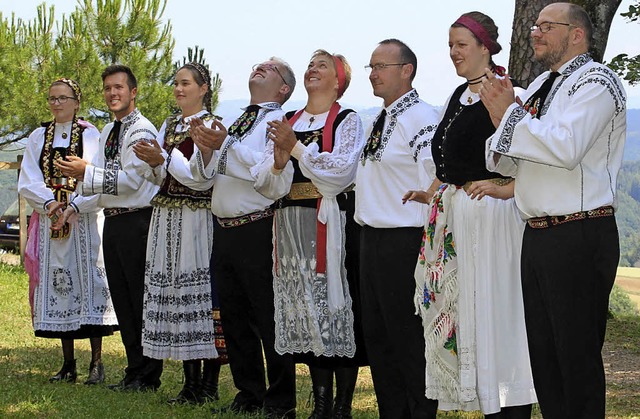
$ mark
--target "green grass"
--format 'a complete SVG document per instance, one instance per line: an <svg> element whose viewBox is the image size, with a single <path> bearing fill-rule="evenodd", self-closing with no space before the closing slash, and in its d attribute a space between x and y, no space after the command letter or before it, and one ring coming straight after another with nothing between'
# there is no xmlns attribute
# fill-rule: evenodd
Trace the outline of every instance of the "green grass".
<svg viewBox="0 0 640 419"><path fill-rule="evenodd" d="M221 401L203 406L170 406L165 401L177 394L182 385L181 363L173 361L166 362L161 387L156 393L125 393L112 391L103 386L86 386L81 383L86 379L90 357L90 347L87 340L76 341L76 354L79 375L77 384L50 384L47 379L57 372L63 362L59 340L35 338L32 330L28 300L28 279L22 268L0 264L0 417L23 418L211 418L210 408L226 405L232 401L235 392L228 366L223 366L220 382ZM629 418L637 417L640 410L640 386L617 385L608 387L608 417ZM640 318L635 318L611 319L609 337L627 351L635 352L640 358ZM354 418L378 418L377 409L369 368L361 368L354 399ZM103 361L105 365L108 383L115 383L121 378L127 360L118 333L103 340ZM297 384L298 417L305 418L312 412L308 403L311 387L307 368L299 364ZM475 419L484 417L478 413L451 413L440 413L443 418ZM227 414L215 416L222 419L249 417ZM541 417L536 407L534 417Z"/></svg>

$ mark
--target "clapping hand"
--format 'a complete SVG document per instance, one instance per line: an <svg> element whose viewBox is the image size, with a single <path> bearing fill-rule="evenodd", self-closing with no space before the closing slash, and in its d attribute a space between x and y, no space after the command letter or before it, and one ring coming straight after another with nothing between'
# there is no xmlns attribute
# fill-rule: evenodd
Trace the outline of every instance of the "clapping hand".
<svg viewBox="0 0 640 419"><path fill-rule="evenodd" d="M507 110L516 100L514 89L507 73L504 79L500 79L496 78L494 73L490 69L485 69L486 78L482 80L482 85L479 91L479 95L484 105L489 112L493 125L497 128Z"/></svg>
<svg viewBox="0 0 640 419"><path fill-rule="evenodd" d="M208 164L213 154L213 150L219 150L227 136L227 131L223 124L219 120L214 119L209 129L200 118L195 118L190 121L190 129L191 137L202 154L205 165Z"/></svg>
<svg viewBox="0 0 640 419"><path fill-rule="evenodd" d="M165 160L162 154L162 149L156 140L152 138L151 142L144 141L140 141L133 145L133 150L134 154L141 160L147 163L150 167L154 168L158 166L163 164Z"/></svg>

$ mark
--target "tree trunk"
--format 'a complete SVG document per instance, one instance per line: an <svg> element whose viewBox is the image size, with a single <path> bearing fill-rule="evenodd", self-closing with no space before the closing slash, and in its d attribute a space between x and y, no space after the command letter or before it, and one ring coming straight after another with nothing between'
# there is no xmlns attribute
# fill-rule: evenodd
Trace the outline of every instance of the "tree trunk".
<svg viewBox="0 0 640 419"><path fill-rule="evenodd" d="M530 27L534 25L540 11L549 4L557 2L553 0L515 0L515 7L509 64L509 75L526 88L538 75L547 70L534 60L534 54L530 41ZM590 16L594 26L593 44L591 53L596 61L601 61L606 47L611 23L622 0L576 0L571 2L582 6Z"/></svg>

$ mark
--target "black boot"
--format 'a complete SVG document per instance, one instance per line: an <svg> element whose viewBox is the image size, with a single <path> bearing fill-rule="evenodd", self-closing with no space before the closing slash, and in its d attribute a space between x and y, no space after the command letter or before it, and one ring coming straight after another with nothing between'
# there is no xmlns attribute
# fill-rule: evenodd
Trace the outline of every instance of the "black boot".
<svg viewBox="0 0 640 419"><path fill-rule="evenodd" d="M220 361L216 359L204 359L203 364L202 379L200 391L200 395L203 403L205 403L219 400L219 396L218 385L220 369L221 368Z"/></svg>
<svg viewBox="0 0 640 419"><path fill-rule="evenodd" d="M332 415L333 387L333 370L329 369L309 366L309 369L312 380L314 403L314 409L309 419L331 419Z"/></svg>
<svg viewBox="0 0 640 419"><path fill-rule="evenodd" d="M89 370L89 375L87 379L83 384L90 385L100 384L104 383L105 379L104 367L100 359L99 361L91 362Z"/></svg>
<svg viewBox="0 0 640 419"><path fill-rule="evenodd" d="M174 398L169 400L169 403L173 404L180 403L201 403L200 393L201 379L201 360L190 360L188 361L183 361L183 367L185 378L184 386L177 396Z"/></svg>
<svg viewBox="0 0 640 419"><path fill-rule="evenodd" d="M532 405L530 404L528 405L502 407L500 412L493 414L483 416L487 419L530 419L532 410Z"/></svg>
<svg viewBox="0 0 640 419"><path fill-rule="evenodd" d="M56 382L64 382L75 383L77 378L76 360L74 359L68 361L64 361L63 365L60 371L54 376L50 377L49 382L53 383Z"/></svg>
<svg viewBox="0 0 640 419"><path fill-rule="evenodd" d="M335 370L336 380L336 394L333 409L333 419L351 419L352 417L351 411L352 407L352 401L358 374L358 367L349 367L345 368L339 368Z"/></svg>

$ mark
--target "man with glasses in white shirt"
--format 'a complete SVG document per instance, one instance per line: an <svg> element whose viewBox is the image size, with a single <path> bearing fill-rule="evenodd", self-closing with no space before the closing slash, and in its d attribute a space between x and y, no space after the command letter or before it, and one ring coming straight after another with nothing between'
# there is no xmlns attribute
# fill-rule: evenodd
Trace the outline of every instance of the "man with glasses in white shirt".
<svg viewBox="0 0 640 419"><path fill-rule="evenodd" d="M515 178L515 201L527 224L524 235L521 262L525 315L534 383L544 418L603 418L605 414L605 378L601 352L605 336L609 294L615 278L619 255L619 243L614 211L617 205L616 180L621 164L626 133L626 96L619 80L609 68L593 61L589 54L593 27L587 13L579 6L567 3L554 3L543 9L530 31L536 59L550 69L532 82L520 101L515 100L509 80L500 81L491 76L483 82L480 95L498 129L488 142L487 165L489 169Z"/></svg>

